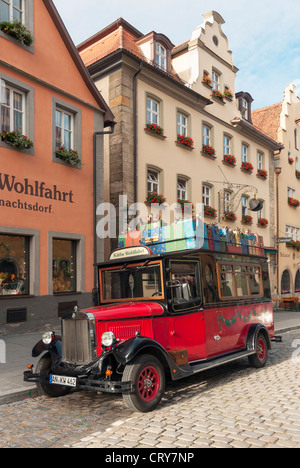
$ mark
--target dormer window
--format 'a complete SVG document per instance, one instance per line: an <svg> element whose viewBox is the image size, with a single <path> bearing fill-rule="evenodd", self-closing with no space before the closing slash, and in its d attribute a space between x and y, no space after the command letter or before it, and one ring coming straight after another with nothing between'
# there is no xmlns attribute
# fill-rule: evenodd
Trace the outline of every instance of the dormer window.
<svg viewBox="0 0 300 468"><path fill-rule="evenodd" d="M242 118L252 123L251 116L251 104L253 101L253 99L249 93L245 92L240 92L236 94L236 97L238 101L239 110L241 114Z"/></svg>
<svg viewBox="0 0 300 468"><path fill-rule="evenodd" d="M157 66L163 70L166 70L167 58L167 53L165 48L159 43L156 44L156 49L155 62Z"/></svg>

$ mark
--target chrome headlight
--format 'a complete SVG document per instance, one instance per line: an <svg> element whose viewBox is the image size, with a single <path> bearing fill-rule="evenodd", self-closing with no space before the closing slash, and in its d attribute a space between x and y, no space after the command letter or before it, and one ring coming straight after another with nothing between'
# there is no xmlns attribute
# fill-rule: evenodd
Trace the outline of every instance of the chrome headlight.
<svg viewBox="0 0 300 468"><path fill-rule="evenodd" d="M46 332L42 335L42 339L43 343L47 345L51 344L51 343L53 340L54 335L52 331L48 332Z"/></svg>
<svg viewBox="0 0 300 468"><path fill-rule="evenodd" d="M102 339L101 337L102 344L103 346L108 347L112 346L116 340L116 338L113 332L109 331L102 334Z"/></svg>

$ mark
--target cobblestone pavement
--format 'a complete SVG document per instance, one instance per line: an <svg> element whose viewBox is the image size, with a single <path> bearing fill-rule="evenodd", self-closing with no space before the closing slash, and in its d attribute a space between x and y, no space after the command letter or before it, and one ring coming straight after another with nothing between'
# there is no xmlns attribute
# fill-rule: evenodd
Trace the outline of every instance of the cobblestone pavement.
<svg viewBox="0 0 300 468"><path fill-rule="evenodd" d="M271 448L275 447L300 448L300 365L291 358L297 351L296 345L300 349L300 334L300 330L283 334L283 343L274 343L268 364L264 369L256 370L248 367L248 361L244 360L197 375L183 381L168 384L166 395L157 410L149 414L134 413L127 409L121 396L104 395L87 392L72 394L56 400L40 397L0 407L0 448L12 448L16 447L31 448L47 447L54 448L109 448L196 448L200 447L231 448Z"/></svg>

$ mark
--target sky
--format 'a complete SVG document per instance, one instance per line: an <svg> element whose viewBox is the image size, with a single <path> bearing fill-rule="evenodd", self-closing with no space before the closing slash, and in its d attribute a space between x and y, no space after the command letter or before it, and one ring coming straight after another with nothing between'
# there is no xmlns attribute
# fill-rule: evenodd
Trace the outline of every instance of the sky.
<svg viewBox="0 0 300 468"><path fill-rule="evenodd" d="M221 0L191 0L187 2L180 0L161 0L157 3L141 0L83 0L53 0L75 44L79 44L117 19L122 17L144 35L152 31L165 34L176 46L190 38L194 29L204 22L202 14L215 9L226 21L222 28L229 41L229 46L232 51L235 65L238 69L235 92L244 91L250 93L254 99L252 110L282 101L285 87L295 82L297 94L300 95L300 0L294 0Z"/></svg>

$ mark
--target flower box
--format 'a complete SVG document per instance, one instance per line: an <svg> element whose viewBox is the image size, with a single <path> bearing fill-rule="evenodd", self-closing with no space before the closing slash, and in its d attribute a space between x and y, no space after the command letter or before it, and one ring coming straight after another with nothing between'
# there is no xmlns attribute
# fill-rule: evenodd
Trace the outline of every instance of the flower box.
<svg viewBox="0 0 300 468"><path fill-rule="evenodd" d="M6 143L14 147L19 150L27 150L33 147L33 142L26 136L17 131L9 132L3 131L1 134L1 139Z"/></svg>
<svg viewBox="0 0 300 468"><path fill-rule="evenodd" d="M192 138L184 136L185 135L179 135L178 133L177 140L176 144L177 143L179 144L187 147L193 149L193 145L194 143Z"/></svg>
<svg viewBox="0 0 300 468"><path fill-rule="evenodd" d="M155 192L149 192L147 197L145 201L146 204L162 204L166 202L166 198L162 195Z"/></svg>
<svg viewBox="0 0 300 468"><path fill-rule="evenodd" d="M65 149L63 146L58 150L56 152L56 156L68 164L73 167L77 167L81 162L80 158L79 157L78 152L71 149L69 150Z"/></svg>
<svg viewBox="0 0 300 468"><path fill-rule="evenodd" d="M292 241L288 243L287 242L286 247L295 249L296 250L299 252L300 250L300 241Z"/></svg>
<svg viewBox="0 0 300 468"><path fill-rule="evenodd" d="M298 171L296 170L295 174L297 179L299 179L300 181L300 171Z"/></svg>
<svg viewBox="0 0 300 468"><path fill-rule="evenodd" d="M222 94L219 90L213 90L212 94L210 95L213 97L218 99L222 102L225 102L223 101L225 96L224 96L223 92Z"/></svg>
<svg viewBox="0 0 300 468"><path fill-rule="evenodd" d="M300 206L300 201L291 197L288 197L288 204L293 207L296 208Z"/></svg>
<svg viewBox="0 0 300 468"><path fill-rule="evenodd" d="M259 218L258 221L258 223L256 223L260 226L265 227L268 225L268 220L264 218Z"/></svg>
<svg viewBox="0 0 300 468"><path fill-rule="evenodd" d="M216 218L217 214L217 210L208 205L205 205L204 208L204 215L208 217L215 218Z"/></svg>
<svg viewBox="0 0 300 468"><path fill-rule="evenodd" d="M250 174L252 174L253 170L254 169L252 164L248 162L243 162L241 166L241 170L242 170Z"/></svg>
<svg viewBox="0 0 300 468"><path fill-rule="evenodd" d="M253 217L249 215L243 215L242 218L242 223L247 225L251 225L253 221Z"/></svg>
<svg viewBox="0 0 300 468"><path fill-rule="evenodd" d="M258 169L257 174L257 176L265 180L266 180L268 176L268 172L267 171L262 169Z"/></svg>
<svg viewBox="0 0 300 468"><path fill-rule="evenodd" d="M290 157L288 159L289 164L292 165L294 163L294 159Z"/></svg>
<svg viewBox="0 0 300 468"><path fill-rule="evenodd" d="M201 153L202 153L209 156L214 158L216 157L215 154L215 150L212 146L208 145L203 145Z"/></svg>
<svg viewBox="0 0 300 468"><path fill-rule="evenodd" d="M211 78L207 75L204 75L202 78L202 83L210 87L211 89L212 85L212 81Z"/></svg>
<svg viewBox="0 0 300 468"><path fill-rule="evenodd" d="M164 135L164 131L160 126L156 124L152 124L148 123L144 129L144 130L148 132L165 138Z"/></svg>
<svg viewBox="0 0 300 468"><path fill-rule="evenodd" d="M21 43L26 46L31 46L34 40L32 35L30 31L20 22L19 21L7 22L5 21L0 23L0 30L6 34L12 37Z"/></svg>
<svg viewBox="0 0 300 468"><path fill-rule="evenodd" d="M236 165L236 159L233 155L225 154L223 158L223 162L232 167L235 167Z"/></svg>
<svg viewBox="0 0 300 468"><path fill-rule="evenodd" d="M224 218L226 221L230 221L233 222L237 220L237 217L235 213L231 211L229 211L224 213Z"/></svg>
<svg viewBox="0 0 300 468"><path fill-rule="evenodd" d="M224 93L224 97L227 99L232 101L233 99L233 94L229 89L225 87Z"/></svg>
<svg viewBox="0 0 300 468"><path fill-rule="evenodd" d="M180 207L182 211L186 210L186 205L188 208L189 209L193 208L193 206L192 202L191 202L187 200L178 199L177 202Z"/></svg>

